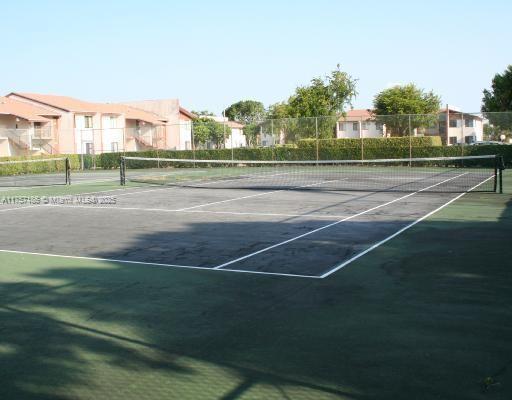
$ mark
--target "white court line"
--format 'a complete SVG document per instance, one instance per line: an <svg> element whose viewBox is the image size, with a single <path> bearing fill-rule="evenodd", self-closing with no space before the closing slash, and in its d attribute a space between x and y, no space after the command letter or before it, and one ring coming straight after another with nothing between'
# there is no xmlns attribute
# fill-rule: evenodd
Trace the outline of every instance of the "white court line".
<svg viewBox="0 0 512 400"><path fill-rule="evenodd" d="M231 269L216 270L212 268L208 267L191 266L172 264L159 263L113 259L93 257L63 255L33 252L10 250L0 249L0 253L5 253L25 255L29 255L59 258L70 259L85 260L105 262L151 266L160 267L166 267L212 271L231 272L266 275L293 277L316 279L320 279L320 277L312 275L307 275L284 273L279 273L255 271L250 271Z"/></svg>
<svg viewBox="0 0 512 400"><path fill-rule="evenodd" d="M375 210L412 196L436 186L437 186L467 174L468 173L464 173L445 180L417 191L382 204L371 208L350 216L324 226L305 233L281 242L272 245L260 250L238 258L214 267L216 269L220 269L226 266L246 259L262 253L297 240L323 230L368 213Z"/></svg>
<svg viewBox="0 0 512 400"><path fill-rule="evenodd" d="M335 179L337 180L332 180L315 183L306 185L298 186L287 189L281 189L260 193L234 198L218 201L203 204L184 208L176 210L178 211L186 211L208 206L213 205L225 203L239 200L267 195L275 193L288 191L315 186L327 183L339 181L344 179Z"/></svg>
<svg viewBox="0 0 512 400"><path fill-rule="evenodd" d="M489 180L495 177L491 176L473 187L467 191L460 194L439 207L423 216L406 226L402 228L393 234L378 242L374 244L370 247L337 266L320 276L320 278L325 278L339 270L375 249L392 239L429 217L446 207L466 194L470 192Z"/></svg>
<svg viewBox="0 0 512 400"><path fill-rule="evenodd" d="M240 212L222 211L196 210L185 210L173 209L151 208L129 207L108 206L110 207L102 206L89 206L77 205L55 204L46 204L43 206L52 207L93 209L96 210L105 210L136 211L157 212L180 213L193 213L216 214L238 215L257 216L267 216L290 217L318 218L323 219L344 218L344 215L313 214L297 214L275 213Z"/></svg>

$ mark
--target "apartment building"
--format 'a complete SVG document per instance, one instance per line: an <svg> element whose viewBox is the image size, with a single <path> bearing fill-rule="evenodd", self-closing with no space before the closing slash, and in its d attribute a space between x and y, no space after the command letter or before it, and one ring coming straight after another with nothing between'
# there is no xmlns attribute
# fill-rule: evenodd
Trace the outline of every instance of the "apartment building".
<svg viewBox="0 0 512 400"><path fill-rule="evenodd" d="M56 129L59 114L48 109L30 104L13 100L7 97L0 97L0 156L14 156L32 154L50 154L54 152L54 148L51 144L53 139L53 133Z"/></svg>
<svg viewBox="0 0 512 400"><path fill-rule="evenodd" d="M101 103L93 103L66 96L13 92L2 98L0 105L0 156L32 155L39 154L99 154L105 152L128 151L139 151L151 149L184 149L191 147L191 122L194 115L179 106L176 116L170 114L162 115L127 104ZM187 124L176 125L172 122L182 120Z"/></svg>
<svg viewBox="0 0 512 400"><path fill-rule="evenodd" d="M485 121L482 115L465 113L456 108L447 106L444 110L440 110L439 117L439 121L437 129L429 130L426 134L435 134L440 135L445 143L449 145L462 144L469 144L483 140L483 129Z"/></svg>
<svg viewBox="0 0 512 400"><path fill-rule="evenodd" d="M160 99L158 100L149 100L124 102L125 105L146 111L156 115L162 116L165 120L166 131L165 136L166 148L176 150L188 150L192 149L192 125L193 121L197 116L180 106L179 99Z"/></svg>
<svg viewBox="0 0 512 400"><path fill-rule="evenodd" d="M355 109L347 112L345 117L340 118L336 127L336 138L360 138L385 137L385 126L377 122L371 110L367 109Z"/></svg>
<svg viewBox="0 0 512 400"><path fill-rule="evenodd" d="M441 136L443 143L450 145L463 144L469 144L483 140L483 128L485 121L482 115L476 114L465 113L454 107L448 106L438 112L437 121L429 127L411 129L414 136ZM386 118L393 118L393 116L386 116L378 118L373 114L372 110L366 109L358 109L347 111L346 116L339 119L336 129L336 138L371 138L386 137L390 136L390 130L386 125Z"/></svg>

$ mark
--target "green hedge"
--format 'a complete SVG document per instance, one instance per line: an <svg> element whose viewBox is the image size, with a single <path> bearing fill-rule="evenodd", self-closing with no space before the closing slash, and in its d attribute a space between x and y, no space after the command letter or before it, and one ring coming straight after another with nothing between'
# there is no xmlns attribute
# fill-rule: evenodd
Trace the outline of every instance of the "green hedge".
<svg viewBox="0 0 512 400"><path fill-rule="evenodd" d="M38 174L60 172L65 172L66 167L64 162L32 162L28 163L0 164L0 176L6 176L30 174ZM70 158L70 163L75 165L76 168L80 165L75 162L79 159L77 155L70 156L58 155L51 156L47 155L45 156L35 156L1 157L0 162L7 161L42 160L55 159L67 157Z"/></svg>
<svg viewBox="0 0 512 400"><path fill-rule="evenodd" d="M44 162L36 163L24 163L6 164L0 165L0 176L31 174L61 172L65 170L65 163L52 163ZM82 156L75 154L68 155L64 154L59 155L24 156L6 157L0 157L0 162L5 161L41 160L45 160L57 158L68 158L70 161L70 166L72 170L77 171L82 168ZM97 157L90 155L84 155L83 158L84 169L91 169L95 167L101 168L101 165L97 165Z"/></svg>
<svg viewBox="0 0 512 400"><path fill-rule="evenodd" d="M425 137L404 137L382 138L376 138L352 139L348 138L340 139L320 139L318 142L320 148L333 148L340 149L361 147L361 142L365 148L409 148L410 146L415 147L425 147L442 146L441 136L427 136ZM316 147L317 140L313 139L303 139L298 141L297 148L309 148Z"/></svg>

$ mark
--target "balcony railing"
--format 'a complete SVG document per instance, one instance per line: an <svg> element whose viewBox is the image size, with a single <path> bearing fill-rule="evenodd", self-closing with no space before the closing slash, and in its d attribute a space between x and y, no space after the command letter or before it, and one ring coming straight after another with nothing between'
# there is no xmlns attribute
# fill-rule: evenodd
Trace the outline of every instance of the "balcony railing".
<svg viewBox="0 0 512 400"><path fill-rule="evenodd" d="M39 128L34 128L33 131L32 138L34 139L47 140L51 140L53 137L52 133L52 129L49 127L41 127Z"/></svg>
<svg viewBox="0 0 512 400"><path fill-rule="evenodd" d="M126 138L133 138L137 140L146 146L151 147L157 147L162 138L161 131L156 127L141 127L137 128L126 128Z"/></svg>

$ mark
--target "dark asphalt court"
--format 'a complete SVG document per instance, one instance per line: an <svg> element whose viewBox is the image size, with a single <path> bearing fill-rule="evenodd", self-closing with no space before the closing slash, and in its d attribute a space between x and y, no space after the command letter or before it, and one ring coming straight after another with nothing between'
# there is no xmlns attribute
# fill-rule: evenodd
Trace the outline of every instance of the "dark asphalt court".
<svg viewBox="0 0 512 400"><path fill-rule="evenodd" d="M314 190L267 190L161 187L148 186L100 194L116 196L117 205L97 205L37 206L2 212L2 228L0 235L3 250L8 250L69 256L101 258L173 265L319 277L363 251L456 197L457 193L425 193L354 191L335 191L317 184ZM457 182L446 182L447 188Z"/></svg>

